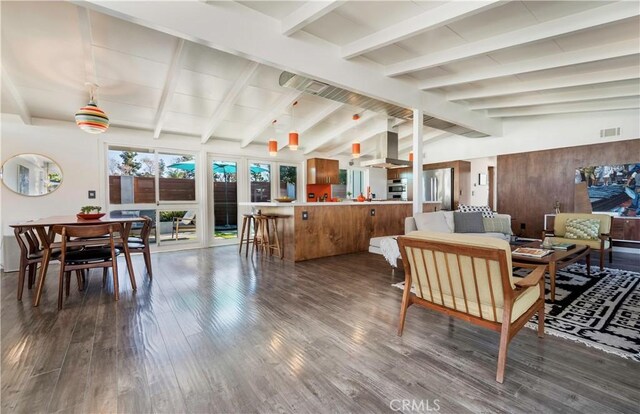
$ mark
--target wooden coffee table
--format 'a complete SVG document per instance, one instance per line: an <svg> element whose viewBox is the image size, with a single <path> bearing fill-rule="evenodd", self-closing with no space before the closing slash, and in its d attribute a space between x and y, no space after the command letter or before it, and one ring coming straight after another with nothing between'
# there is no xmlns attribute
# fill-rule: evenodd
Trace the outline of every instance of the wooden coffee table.
<svg viewBox="0 0 640 414"><path fill-rule="evenodd" d="M512 265L515 267L534 268L540 265L546 265L550 278L550 293L551 301L555 302L555 282L557 270L562 269L569 265L574 263L583 258L586 258L587 268L587 275L590 276L590 247L585 245L577 245L573 248L568 250L555 250L551 253L541 258L526 257L517 255L512 255ZM519 246L511 245L512 251L519 247L541 248L541 241L535 241L530 243Z"/></svg>

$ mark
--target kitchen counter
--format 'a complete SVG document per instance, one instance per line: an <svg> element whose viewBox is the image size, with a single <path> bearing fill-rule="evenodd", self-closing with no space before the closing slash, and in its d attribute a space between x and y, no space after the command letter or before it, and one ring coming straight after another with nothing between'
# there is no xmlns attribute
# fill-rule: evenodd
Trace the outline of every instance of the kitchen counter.
<svg viewBox="0 0 640 414"><path fill-rule="evenodd" d="M412 214L412 201L374 201L370 202L301 202L289 203L267 202L262 203L242 202L238 205L247 213L259 209L262 214L278 214L278 231L280 240L284 242L284 259L294 261L299 261L344 254L367 251L371 237L387 236L404 234L404 219Z"/></svg>
<svg viewBox="0 0 640 414"><path fill-rule="evenodd" d="M375 201L355 202L351 201L335 202L290 202L292 203L284 202L239 202L238 205L243 206L268 207L281 207L304 206L355 206L378 205L383 205L402 204L411 205L412 201L399 201L391 200L389 201Z"/></svg>

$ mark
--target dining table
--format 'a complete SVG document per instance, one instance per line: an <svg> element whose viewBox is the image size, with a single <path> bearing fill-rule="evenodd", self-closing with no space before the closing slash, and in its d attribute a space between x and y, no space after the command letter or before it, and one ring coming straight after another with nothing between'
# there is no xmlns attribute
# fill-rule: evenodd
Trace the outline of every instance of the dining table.
<svg viewBox="0 0 640 414"><path fill-rule="evenodd" d="M38 236L43 250L43 256L40 270L36 286L36 292L33 303L34 308L39 305L51 256L52 249L59 247L61 243L55 241L55 234L53 231L53 226L78 225L88 225L111 224L118 225L121 230L120 236L123 248L123 252L132 284L132 289L136 290L135 276L129 249L128 246L128 240L131 229L134 223L144 223L144 217L103 217L96 219L81 219L74 215L67 216L53 216L9 225L13 228L21 228L25 230L34 230Z"/></svg>

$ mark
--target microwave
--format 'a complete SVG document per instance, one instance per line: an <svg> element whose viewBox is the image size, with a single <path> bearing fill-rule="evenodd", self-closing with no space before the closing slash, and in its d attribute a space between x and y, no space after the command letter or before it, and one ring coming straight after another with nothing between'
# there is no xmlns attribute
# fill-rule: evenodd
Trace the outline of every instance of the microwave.
<svg viewBox="0 0 640 414"><path fill-rule="evenodd" d="M406 193L407 189L407 180L405 179L395 179L393 180L388 180L387 183L387 189L388 193L392 194L397 193Z"/></svg>

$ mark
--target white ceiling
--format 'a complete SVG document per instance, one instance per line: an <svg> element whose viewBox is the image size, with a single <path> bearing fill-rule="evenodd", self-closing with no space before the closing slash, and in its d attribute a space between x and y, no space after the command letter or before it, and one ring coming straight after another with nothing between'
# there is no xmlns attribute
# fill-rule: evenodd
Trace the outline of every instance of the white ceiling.
<svg viewBox="0 0 640 414"><path fill-rule="evenodd" d="M471 2L401 1L351 1L343 2L242 1L232 4L208 1L208 6L252 19L259 15L267 27L302 44L327 49L327 62L351 61L357 65L344 66L344 71L363 68L385 78L400 80L403 88L428 91L430 99L451 112L451 119L494 125L503 118L640 107L640 2L552 1ZM291 103L295 101L295 127L301 130L301 146L305 153L315 150L332 154L348 153L348 144L356 139L364 140L386 128L386 116L278 86L282 67L295 73L298 68L274 58L272 65L254 63L266 60L236 51L228 38L226 52L203 45L194 34L199 23L193 21L194 33L178 37L167 33L178 33L151 20L141 25L135 14L150 6L138 5L136 10L112 3L84 7L65 2L2 2L2 112L20 114L27 123L31 117L73 121L73 115L88 99L85 81L98 83L98 103L110 117L112 125L146 129L158 134L171 133L235 141L241 146L264 143L275 136L283 148L291 125ZM411 125L400 126L401 148L408 148ZM443 137L443 133L425 127L425 138ZM351 119L355 112L364 116L357 126Z"/></svg>

